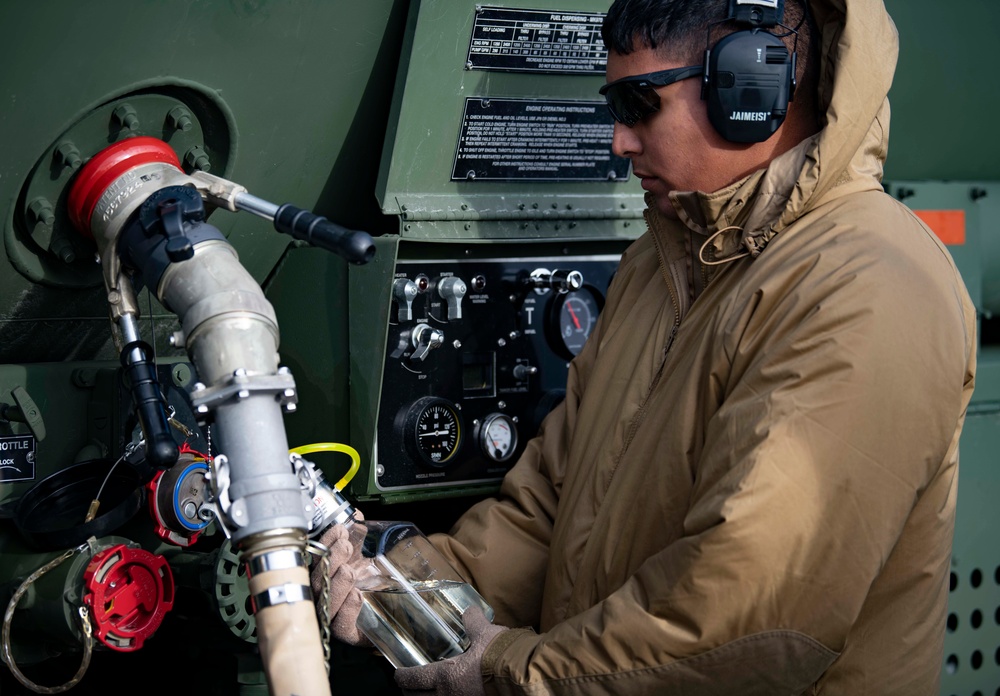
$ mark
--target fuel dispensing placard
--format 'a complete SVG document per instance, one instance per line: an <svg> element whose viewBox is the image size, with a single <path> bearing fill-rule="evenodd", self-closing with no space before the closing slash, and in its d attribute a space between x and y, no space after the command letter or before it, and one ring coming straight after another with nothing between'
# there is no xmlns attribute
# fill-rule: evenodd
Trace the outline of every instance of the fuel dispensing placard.
<svg viewBox="0 0 1000 696"><path fill-rule="evenodd" d="M601 27L604 17L604 13L572 12L560 12L489 7L477 7L475 21L466 64L468 69L574 74L602 74L606 71L607 51L601 38Z"/></svg>
<svg viewBox="0 0 1000 696"><path fill-rule="evenodd" d="M603 102L586 101L522 99L466 98L459 142L451 180L535 180L568 181L623 180L628 177L629 161L612 154L613 121Z"/></svg>

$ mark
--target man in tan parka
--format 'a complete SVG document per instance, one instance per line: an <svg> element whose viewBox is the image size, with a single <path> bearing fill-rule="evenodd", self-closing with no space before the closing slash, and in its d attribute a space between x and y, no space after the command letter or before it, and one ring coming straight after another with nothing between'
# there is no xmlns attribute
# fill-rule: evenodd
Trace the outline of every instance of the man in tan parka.
<svg viewBox="0 0 1000 696"><path fill-rule="evenodd" d="M806 74L785 123L763 144L727 144L710 128L696 78L654 88L660 105L630 125L616 124L614 149L629 158L648 195L648 230L625 253L594 334L571 367L566 397L504 481L500 496L477 504L436 544L497 611L495 627L478 616L468 622L474 645L464 656L396 673L405 693L470 694L748 694L929 695L938 693L956 493L959 434L974 385L975 310L947 251L913 213L884 193L880 183L887 146L890 86L897 54L896 32L881 0L812 0L812 83ZM699 63L686 40L697 35L704 51L706 24L726 17L727 0L616 0L604 28L610 50L607 81ZM668 24L685 12L699 15L698 29L674 37ZM359 598L339 592L340 626L353 623Z"/></svg>

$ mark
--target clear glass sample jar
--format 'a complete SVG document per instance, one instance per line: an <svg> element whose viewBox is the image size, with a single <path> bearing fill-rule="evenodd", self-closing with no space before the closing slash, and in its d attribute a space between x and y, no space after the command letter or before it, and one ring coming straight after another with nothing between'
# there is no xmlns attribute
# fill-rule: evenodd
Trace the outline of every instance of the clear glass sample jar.
<svg viewBox="0 0 1000 696"><path fill-rule="evenodd" d="M355 584L364 600L356 625L396 668L424 665L461 654L469 647L470 642L460 617L471 606L479 606L491 622L495 613L473 587L466 583L416 526L409 522L365 520L367 532L362 548L362 556L370 561Z"/></svg>

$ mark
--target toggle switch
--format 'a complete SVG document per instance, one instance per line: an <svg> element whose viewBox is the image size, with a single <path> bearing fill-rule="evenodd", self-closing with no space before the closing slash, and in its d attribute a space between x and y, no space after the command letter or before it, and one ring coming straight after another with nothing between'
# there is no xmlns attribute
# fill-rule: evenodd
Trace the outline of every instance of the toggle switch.
<svg viewBox="0 0 1000 696"><path fill-rule="evenodd" d="M398 303L398 322L409 321L413 319L412 304L418 293L418 285L412 281L405 278L399 278L394 281L393 286L393 295Z"/></svg>
<svg viewBox="0 0 1000 696"><path fill-rule="evenodd" d="M526 381L529 376L532 376L538 373L538 368L527 364L517 364L513 369L513 375L516 381Z"/></svg>
<svg viewBox="0 0 1000 696"><path fill-rule="evenodd" d="M458 320L462 318L462 314L461 303L467 291L467 287L464 281L456 277L447 277L438 281L437 286L437 290L442 299L446 300L448 308L448 320Z"/></svg>
<svg viewBox="0 0 1000 696"><path fill-rule="evenodd" d="M424 360L431 350L438 348L443 344L445 338L443 332L433 328L426 324L418 324L411 333L411 339L415 350L410 357L411 360Z"/></svg>
<svg viewBox="0 0 1000 696"><path fill-rule="evenodd" d="M531 272L525 282L539 294L544 294L551 289L563 294L580 289L585 282L581 271L557 269L552 271L544 268L537 268Z"/></svg>

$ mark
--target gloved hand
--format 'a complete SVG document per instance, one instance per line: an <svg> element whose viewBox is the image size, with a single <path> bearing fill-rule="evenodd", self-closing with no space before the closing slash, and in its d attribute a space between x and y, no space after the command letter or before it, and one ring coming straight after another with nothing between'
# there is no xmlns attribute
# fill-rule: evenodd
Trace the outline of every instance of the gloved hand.
<svg viewBox="0 0 1000 696"><path fill-rule="evenodd" d="M357 628L356 623L362 604L360 592L354 587L361 567L369 562L361 556L361 544L366 530L361 522L356 522L350 530L339 524L331 526L320 538L320 542L330 549L330 559L329 570L330 576L328 614L331 624L331 635L342 642L357 646L372 646L371 641ZM311 583L315 598L322 594L322 564L316 563L311 573Z"/></svg>
<svg viewBox="0 0 1000 696"><path fill-rule="evenodd" d="M462 619L471 642L470 646L463 655L422 666L397 669L395 673L395 681L406 696L481 696L485 694L481 670L481 660L488 646L496 636L509 629L489 622L480 608L472 606L463 614Z"/></svg>

